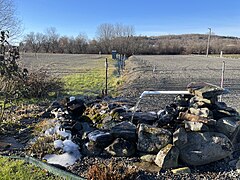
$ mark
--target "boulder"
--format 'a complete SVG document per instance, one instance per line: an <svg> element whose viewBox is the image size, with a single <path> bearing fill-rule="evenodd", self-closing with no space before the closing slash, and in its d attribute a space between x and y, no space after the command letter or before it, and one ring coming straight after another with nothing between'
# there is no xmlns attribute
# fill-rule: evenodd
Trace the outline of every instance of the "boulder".
<svg viewBox="0 0 240 180"><path fill-rule="evenodd" d="M185 129L198 132L202 132L209 131L209 130L208 126L203 123L199 122L184 121L185 127Z"/></svg>
<svg viewBox="0 0 240 180"><path fill-rule="evenodd" d="M219 95L223 94L227 94L229 92L225 89L220 87L209 83L201 82L193 82L189 84L188 85L187 87L189 92L193 95L203 98L210 99Z"/></svg>
<svg viewBox="0 0 240 180"><path fill-rule="evenodd" d="M144 124L139 124L138 129L138 138L137 149L140 151L148 153L158 153L160 149L167 145L167 144L171 143L172 139L172 134L169 130L161 128L159 128Z"/></svg>
<svg viewBox="0 0 240 180"><path fill-rule="evenodd" d="M79 99L75 99L67 103L67 109L69 113L72 117L73 119L77 119L83 114L86 109L85 102L83 100Z"/></svg>
<svg viewBox="0 0 240 180"><path fill-rule="evenodd" d="M143 161L151 163L154 163L155 158L156 160L156 156L157 155L147 154L142 156L139 158Z"/></svg>
<svg viewBox="0 0 240 180"><path fill-rule="evenodd" d="M197 115L198 116L207 118L207 117L211 116L210 110L207 108L196 108L198 109L194 108L190 108L189 110L191 114Z"/></svg>
<svg viewBox="0 0 240 180"><path fill-rule="evenodd" d="M227 157L232 154L232 144L228 137L221 133L213 132L206 132L202 133L196 132L189 132L188 134L187 132L188 139L188 143L187 143L183 145L179 144L178 146L180 150L180 159L185 163L189 165L193 165L194 166L207 164Z"/></svg>
<svg viewBox="0 0 240 180"><path fill-rule="evenodd" d="M160 167L153 163L142 161L143 162L138 162L133 164L139 168L137 169L140 169L147 172L158 173L161 169Z"/></svg>
<svg viewBox="0 0 240 180"><path fill-rule="evenodd" d="M101 154L103 150L103 148L98 146L99 145L94 142L90 141L91 142L88 142L84 144L83 144L82 148L82 152L84 155L91 156L97 156Z"/></svg>
<svg viewBox="0 0 240 180"><path fill-rule="evenodd" d="M182 147L184 145L188 142L187 135L187 134L186 130L182 127L178 128L173 134L173 144L178 147Z"/></svg>
<svg viewBox="0 0 240 180"><path fill-rule="evenodd" d="M98 131L100 130L96 130L88 134L88 138L90 142L91 141L98 145L99 147L103 147L104 148L111 144L113 140L113 139L112 135L108 132Z"/></svg>
<svg viewBox="0 0 240 180"><path fill-rule="evenodd" d="M135 124L139 124L141 123L148 124L152 125L155 121L156 123L157 118L157 114L154 114L150 112L135 112L134 115L132 122ZM126 113L121 113L120 116L121 116L123 120L129 120L129 122L132 118L133 113L131 112L124 112Z"/></svg>
<svg viewBox="0 0 240 180"><path fill-rule="evenodd" d="M240 123L240 121L238 121L236 117L226 117L219 119L217 122L216 127L219 133L220 132L224 134L229 137L231 137L231 136L236 130Z"/></svg>
<svg viewBox="0 0 240 180"><path fill-rule="evenodd" d="M135 144L131 142L121 138L117 138L113 143L106 148L105 149L107 152L114 156L119 156L117 157L122 156L127 157L131 156L136 153L135 152L136 148L135 149Z"/></svg>
<svg viewBox="0 0 240 180"><path fill-rule="evenodd" d="M158 153L154 162L160 167L164 169L174 168L178 167L178 163L179 151L177 147L172 145L173 144L168 144L168 145L161 149Z"/></svg>
<svg viewBox="0 0 240 180"><path fill-rule="evenodd" d="M113 136L113 137L118 138L123 138L130 141L134 141L135 142L137 140L136 127L133 123L125 121L120 123L119 123L112 128L110 132Z"/></svg>

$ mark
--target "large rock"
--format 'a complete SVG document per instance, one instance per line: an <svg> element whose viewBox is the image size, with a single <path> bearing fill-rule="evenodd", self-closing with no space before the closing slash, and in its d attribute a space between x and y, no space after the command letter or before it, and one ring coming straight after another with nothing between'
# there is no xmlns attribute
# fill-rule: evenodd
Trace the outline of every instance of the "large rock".
<svg viewBox="0 0 240 180"><path fill-rule="evenodd" d="M185 129L192 131L199 132L209 131L209 130L208 126L203 123L198 122L184 121L185 127Z"/></svg>
<svg viewBox="0 0 240 180"><path fill-rule="evenodd" d="M134 141L136 141L137 137L136 131L136 127L133 123L125 121L123 122L122 122L116 125L111 129L110 133L116 138L123 138L127 140Z"/></svg>
<svg viewBox="0 0 240 180"><path fill-rule="evenodd" d="M209 83L201 82L191 82L187 87L189 91L192 95L195 95L203 98L210 99L219 95L228 93L228 91L223 88L220 87Z"/></svg>
<svg viewBox="0 0 240 180"><path fill-rule="evenodd" d="M113 143L106 148L105 149L107 152L114 156L119 156L117 157L122 156L127 157L131 156L135 153L136 147L135 149L135 144L134 144L131 142L121 138L117 138Z"/></svg>
<svg viewBox="0 0 240 180"><path fill-rule="evenodd" d="M154 159L155 160L157 155L147 154L142 156L139 158L143 161L151 163L154 163Z"/></svg>
<svg viewBox="0 0 240 180"><path fill-rule="evenodd" d="M154 114L150 112L135 112L133 118L133 120L132 117L133 113L131 112L124 112L126 113L121 113L120 115L124 120L128 120L130 121L132 118L132 121L134 124L138 124L143 123L152 125L155 121L156 123L157 118L157 114Z"/></svg>
<svg viewBox="0 0 240 180"><path fill-rule="evenodd" d="M139 124L138 129L138 138L137 149L140 151L150 153L158 153L160 149L167 145L167 144L171 143L172 139L172 133L168 130L161 128L159 128L144 124Z"/></svg>
<svg viewBox="0 0 240 180"><path fill-rule="evenodd" d="M190 108L189 110L191 114L192 114L203 117L207 118L207 117L211 116L210 110L207 108L196 108L198 109L194 108Z"/></svg>
<svg viewBox="0 0 240 180"><path fill-rule="evenodd" d="M155 163L160 167L164 169L174 168L178 167L178 163L179 151L177 147L170 144L169 144L163 148L159 151L155 160Z"/></svg>
<svg viewBox="0 0 240 180"><path fill-rule="evenodd" d="M240 123L240 121L235 117L226 117L219 119L217 122L216 127L217 125L217 130L222 133L229 137L231 137L231 135L235 132L238 127Z"/></svg>
<svg viewBox="0 0 240 180"><path fill-rule="evenodd" d="M112 135L108 132L98 131L100 130L96 130L88 134L88 138L90 142L91 141L98 145L99 147L103 147L104 148L111 144L113 140L113 139Z"/></svg>
<svg viewBox="0 0 240 180"><path fill-rule="evenodd" d="M178 128L173 134L173 144L176 146L181 147L187 143L188 141L187 137L187 133L185 129L182 127Z"/></svg>
<svg viewBox="0 0 240 180"><path fill-rule="evenodd" d="M187 132L188 138L188 143L184 145L179 144L180 154L180 159L187 164L196 166L198 165L202 165L206 164L225 158L230 155L231 155L232 151L232 144L228 137L223 134L215 132L207 132L203 133L193 132L189 132L188 134Z"/></svg>

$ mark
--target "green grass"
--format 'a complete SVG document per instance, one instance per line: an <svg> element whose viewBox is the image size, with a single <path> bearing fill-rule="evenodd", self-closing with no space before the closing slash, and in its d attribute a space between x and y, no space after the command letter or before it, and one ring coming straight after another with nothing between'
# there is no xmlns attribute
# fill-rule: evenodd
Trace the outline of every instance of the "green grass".
<svg viewBox="0 0 240 180"><path fill-rule="evenodd" d="M63 81L65 85L64 88L66 92L66 94L71 95L84 95L93 96L100 95L103 89L104 90L105 89L106 79L106 73L104 63L105 63L105 59L101 59L90 69L82 73L68 75L63 77ZM112 60L109 60L108 63L109 63L108 74L108 94L113 95L117 95L117 91L116 91L118 84L119 86L122 82L121 78L117 77L116 73L116 69L115 65L116 61Z"/></svg>
<svg viewBox="0 0 240 180"><path fill-rule="evenodd" d="M44 180L46 179L51 180L60 179L60 177L57 177L50 174L45 170L43 170L34 166L30 164L25 163L23 160L12 160L8 158L2 157L0 157L0 167L1 165L0 172L0 180Z"/></svg>

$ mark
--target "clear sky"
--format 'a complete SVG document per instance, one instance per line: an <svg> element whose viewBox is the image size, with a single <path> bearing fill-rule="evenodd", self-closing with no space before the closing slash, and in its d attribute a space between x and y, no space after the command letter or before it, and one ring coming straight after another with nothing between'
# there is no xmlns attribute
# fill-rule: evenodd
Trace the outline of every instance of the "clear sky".
<svg viewBox="0 0 240 180"><path fill-rule="evenodd" d="M136 35L156 35L177 34L200 33L208 33L208 27L211 27L213 32L218 35L236 36L240 38L240 0L117 0L34 0L14 0L17 10L17 15L22 21L26 33L32 32L44 32L49 27L55 27L60 35L76 36L80 33L85 33L90 39L95 38L97 26L103 23L109 23L114 24L118 23L126 25L130 25L134 26Z"/></svg>

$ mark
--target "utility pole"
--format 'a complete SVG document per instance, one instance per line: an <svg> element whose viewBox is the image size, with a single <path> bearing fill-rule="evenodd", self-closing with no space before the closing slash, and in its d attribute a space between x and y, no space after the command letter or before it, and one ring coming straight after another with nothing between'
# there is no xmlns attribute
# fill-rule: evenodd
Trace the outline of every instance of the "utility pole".
<svg viewBox="0 0 240 180"><path fill-rule="evenodd" d="M210 44L211 32L211 28L208 28L209 30L208 40L207 45L207 50L206 55L208 58Z"/></svg>

